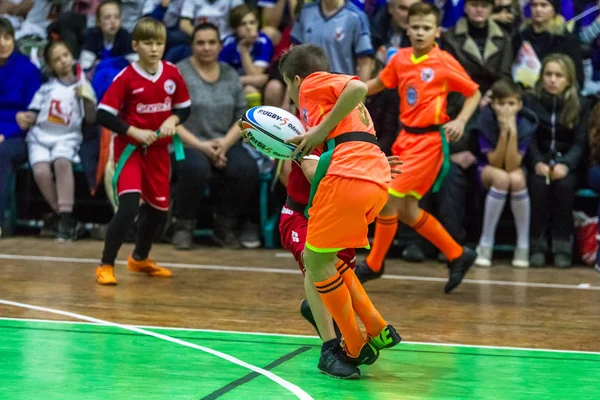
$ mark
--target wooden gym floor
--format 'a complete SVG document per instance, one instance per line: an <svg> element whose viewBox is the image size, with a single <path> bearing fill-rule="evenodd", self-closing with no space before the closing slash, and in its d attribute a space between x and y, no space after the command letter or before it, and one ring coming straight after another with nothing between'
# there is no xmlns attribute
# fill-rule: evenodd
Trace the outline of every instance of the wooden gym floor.
<svg viewBox="0 0 600 400"><path fill-rule="evenodd" d="M152 257L173 269L174 279L156 279L129 273L121 262L117 267L118 287L101 287L94 283L94 270L103 244L89 240L59 246L51 240L19 237L0 239L0 399L284 399L288 398L317 399L529 399L593 399L600 393L600 275L591 268L517 270L503 265L489 269L473 269L461 286L450 295L442 294L447 272L441 263L410 264L390 259L385 278L365 285L372 299L385 318L396 327L406 342L382 354L377 364L363 368L360 382L335 381L317 373L319 342L311 326L297 312L303 295L302 277L294 261L282 251L227 251L212 247L200 247L190 252L175 252L170 245L157 245ZM119 256L124 260L132 245L125 245Z"/></svg>

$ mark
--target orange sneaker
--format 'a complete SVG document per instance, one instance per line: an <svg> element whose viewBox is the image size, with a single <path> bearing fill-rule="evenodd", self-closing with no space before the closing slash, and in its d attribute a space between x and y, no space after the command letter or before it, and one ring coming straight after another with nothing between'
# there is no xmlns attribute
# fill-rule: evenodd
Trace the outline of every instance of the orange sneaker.
<svg viewBox="0 0 600 400"><path fill-rule="evenodd" d="M150 276L161 277L168 278L172 276L172 272L168 269L159 266L153 261L149 258L141 261L137 261L133 259L132 255L129 255L128 260L128 270L135 272L142 272L147 274Z"/></svg>
<svg viewBox="0 0 600 400"><path fill-rule="evenodd" d="M114 267L109 265L101 265L96 270L96 282L101 285L116 285L117 281L114 272Z"/></svg>

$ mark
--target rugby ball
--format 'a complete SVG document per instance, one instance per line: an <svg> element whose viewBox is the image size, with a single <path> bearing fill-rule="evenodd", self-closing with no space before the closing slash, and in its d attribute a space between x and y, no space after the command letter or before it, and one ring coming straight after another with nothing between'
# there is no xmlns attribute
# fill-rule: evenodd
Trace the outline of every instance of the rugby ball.
<svg viewBox="0 0 600 400"><path fill-rule="evenodd" d="M247 143L251 144L258 151L270 157L278 159L291 159L292 154L296 148L296 144L286 144L285 140L305 133L305 130L300 120L292 114L280 108L271 106L258 106L248 110L242 118L242 134Z"/></svg>

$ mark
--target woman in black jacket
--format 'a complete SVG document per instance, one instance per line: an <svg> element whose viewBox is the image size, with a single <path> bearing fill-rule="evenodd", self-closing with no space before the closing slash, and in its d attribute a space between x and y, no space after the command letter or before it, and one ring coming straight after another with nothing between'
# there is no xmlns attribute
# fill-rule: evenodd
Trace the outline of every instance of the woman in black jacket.
<svg viewBox="0 0 600 400"><path fill-rule="evenodd" d="M529 191L531 199L531 257L530 262L532 266L542 266L546 265L547 239L546 232L550 227L555 267L568 268L572 261L572 238L574 227L572 212L577 176L575 172L581 161L586 140L587 119L578 94L575 69L572 59L563 54L553 54L544 59L541 74L536 86L535 94L524 97L524 104L533 110L538 116L539 124L529 148L528 158L529 176Z"/></svg>

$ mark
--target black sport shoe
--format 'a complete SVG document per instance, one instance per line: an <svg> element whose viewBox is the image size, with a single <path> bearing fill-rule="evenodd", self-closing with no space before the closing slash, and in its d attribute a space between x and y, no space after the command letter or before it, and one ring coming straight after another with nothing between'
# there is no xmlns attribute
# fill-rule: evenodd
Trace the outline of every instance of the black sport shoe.
<svg viewBox="0 0 600 400"><path fill-rule="evenodd" d="M341 346L339 340L335 339L330 342L325 343L322 348L318 365L319 370L324 374L331 377L341 379L358 379L360 376L360 370L351 363Z"/></svg>
<svg viewBox="0 0 600 400"><path fill-rule="evenodd" d="M425 261L426 257L423 251L419 245L415 244L410 244L403 250L402 255L403 259L408 262L416 263L420 263Z"/></svg>
<svg viewBox="0 0 600 400"><path fill-rule="evenodd" d="M392 325L388 324L381 332L378 336L369 338L369 342L375 349L380 350L390 348L395 346L401 342L401 338Z"/></svg>
<svg viewBox="0 0 600 400"><path fill-rule="evenodd" d="M474 262L477 257L477 253L473 250L467 247L463 247L463 254L458 258L453 261L448 263L449 273L449 277L448 282L445 287L444 291L447 295L450 292L459 285L468 271L472 266Z"/></svg>
<svg viewBox="0 0 600 400"><path fill-rule="evenodd" d="M370 268L365 260L356 265L354 271L357 277L362 284L368 281L380 278L383 275L385 267L385 263L383 263L380 270L376 272Z"/></svg>
<svg viewBox="0 0 600 400"><path fill-rule="evenodd" d="M57 231L56 236L56 241L60 243L64 243L73 241L76 238L75 233L76 225L76 221L72 217L70 213L61 213Z"/></svg>
<svg viewBox="0 0 600 400"><path fill-rule="evenodd" d="M361 349L360 353L357 357L353 357L346 352L349 360L353 365L358 366L363 364L370 365L374 363L378 359L379 355L379 351L368 342L365 342Z"/></svg>
<svg viewBox="0 0 600 400"><path fill-rule="evenodd" d="M194 230L196 226L196 220L182 220L178 219L175 224L173 237L172 240L173 245L176 250L188 250L192 249L193 245L193 236Z"/></svg>

